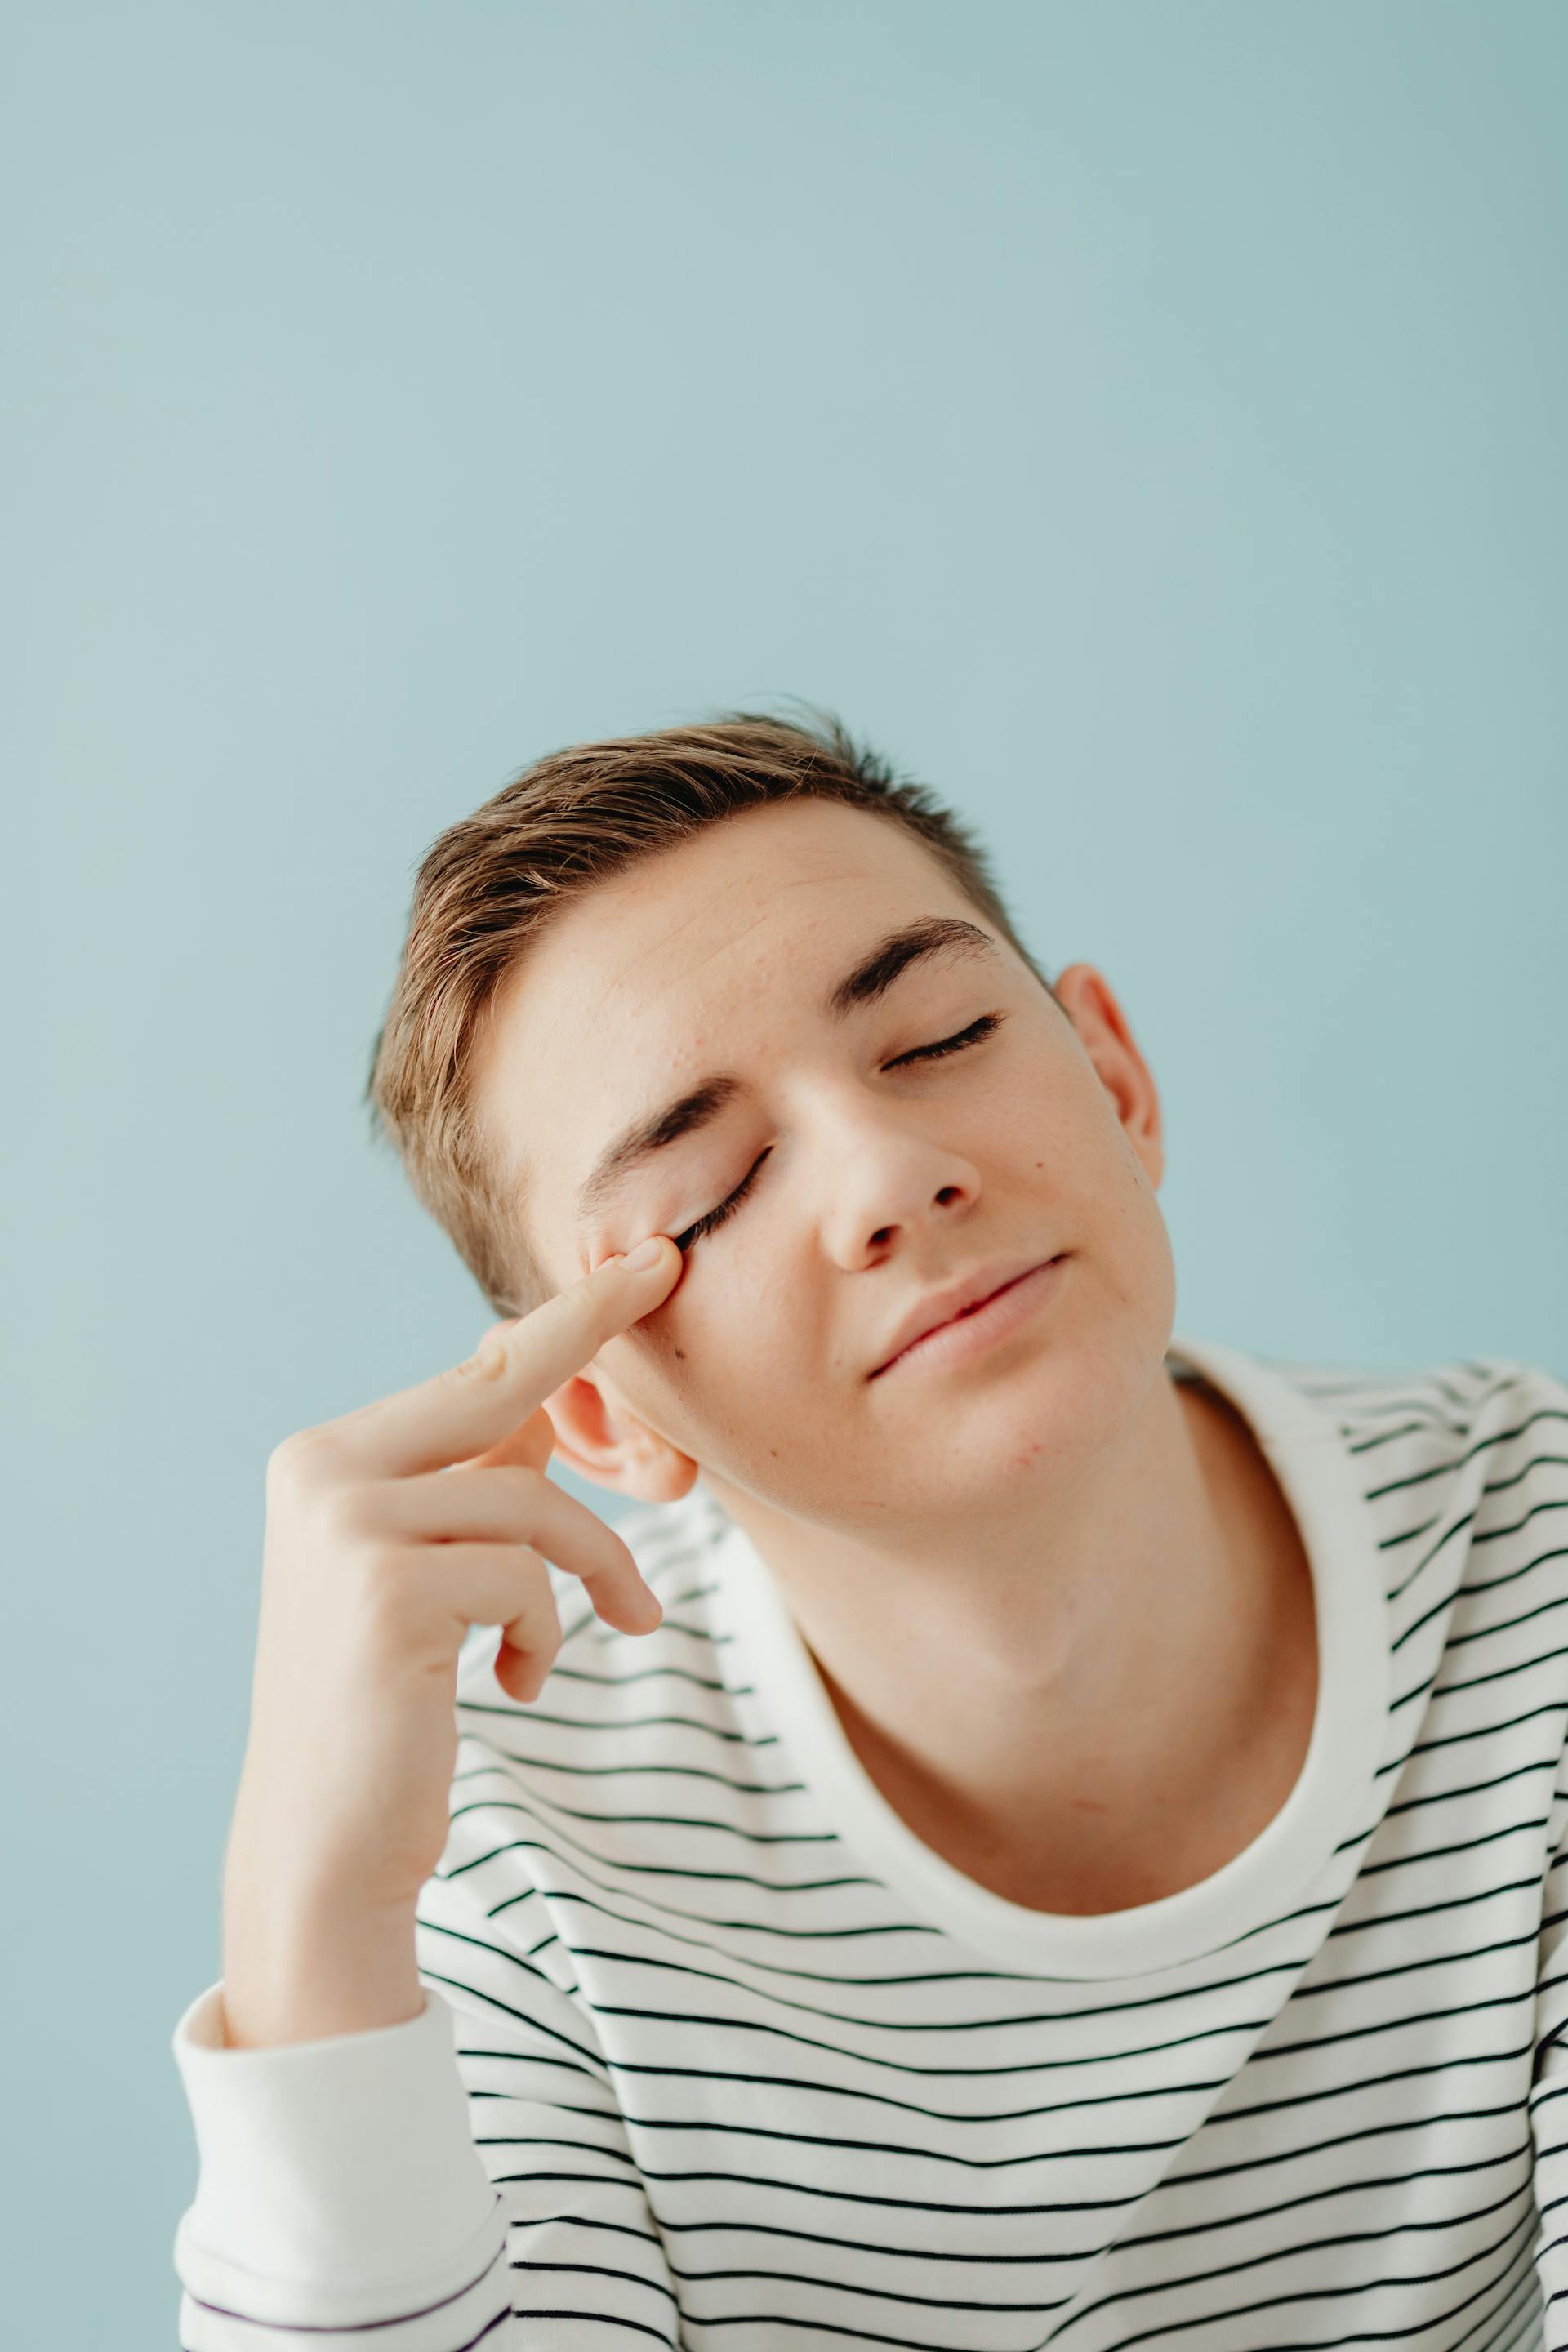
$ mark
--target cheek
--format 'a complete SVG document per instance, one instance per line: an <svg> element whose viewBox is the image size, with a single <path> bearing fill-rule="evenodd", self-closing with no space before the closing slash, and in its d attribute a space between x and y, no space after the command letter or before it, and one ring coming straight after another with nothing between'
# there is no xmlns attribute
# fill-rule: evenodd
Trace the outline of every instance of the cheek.
<svg viewBox="0 0 1568 2352"><path fill-rule="evenodd" d="M696 1247L687 1255L687 1269L670 1297L622 1337L637 1351L638 1371L671 1395L687 1401L694 1409L706 1411L710 1401L722 1396L743 1374L760 1321L756 1304L717 1266L698 1269Z"/></svg>
<svg viewBox="0 0 1568 2352"><path fill-rule="evenodd" d="M757 1413L779 1411L802 1380L810 1355L805 1334L808 1307L799 1283L741 1261L721 1263L717 1246L699 1295L696 1286L682 1301L679 1292L661 1321L657 1341L659 1373L704 1421L728 1426L750 1422Z"/></svg>

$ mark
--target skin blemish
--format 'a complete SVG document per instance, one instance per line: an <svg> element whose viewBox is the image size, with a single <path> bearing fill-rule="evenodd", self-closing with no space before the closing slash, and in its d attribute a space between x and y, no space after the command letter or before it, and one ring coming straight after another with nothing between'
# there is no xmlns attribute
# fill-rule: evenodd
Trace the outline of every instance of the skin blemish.
<svg viewBox="0 0 1568 2352"><path fill-rule="evenodd" d="M685 1360L685 1351L677 1347L674 1351L676 1359L679 1360Z"/></svg>

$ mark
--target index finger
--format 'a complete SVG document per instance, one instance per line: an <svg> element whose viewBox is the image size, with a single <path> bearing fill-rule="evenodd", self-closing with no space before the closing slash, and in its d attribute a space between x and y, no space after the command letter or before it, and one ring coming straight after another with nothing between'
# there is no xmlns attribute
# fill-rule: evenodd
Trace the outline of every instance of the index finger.
<svg viewBox="0 0 1568 2352"><path fill-rule="evenodd" d="M606 1341L653 1310L668 1296L686 1261L672 1240L658 1234L657 1259L634 1272L625 1257L614 1256L500 1331L489 1334L475 1355L426 1381L365 1406L326 1425L358 1473L372 1476L416 1475L468 1460L497 1444L537 1412L546 1398L585 1366Z"/></svg>

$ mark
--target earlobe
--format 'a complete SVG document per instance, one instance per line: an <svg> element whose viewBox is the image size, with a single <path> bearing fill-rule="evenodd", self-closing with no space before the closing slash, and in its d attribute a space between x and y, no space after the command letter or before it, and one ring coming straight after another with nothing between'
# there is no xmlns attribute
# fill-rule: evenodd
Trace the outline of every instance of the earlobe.
<svg viewBox="0 0 1568 2352"><path fill-rule="evenodd" d="M642 1501L675 1501L688 1493L697 1479L698 1465L691 1458L658 1440L655 1447L641 1448L623 1464L623 1473L616 1488Z"/></svg>
<svg viewBox="0 0 1568 2352"><path fill-rule="evenodd" d="M577 1374L546 1399L546 1409L557 1437L553 1457L578 1475L611 1491L647 1501L676 1500L689 1491L698 1475L698 1465L617 1403L613 1405L595 1380Z"/></svg>

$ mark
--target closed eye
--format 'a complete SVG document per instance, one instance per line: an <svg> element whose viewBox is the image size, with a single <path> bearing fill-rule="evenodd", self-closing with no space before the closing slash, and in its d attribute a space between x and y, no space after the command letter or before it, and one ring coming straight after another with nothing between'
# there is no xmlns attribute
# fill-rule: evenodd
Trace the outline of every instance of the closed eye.
<svg viewBox="0 0 1568 2352"><path fill-rule="evenodd" d="M999 1028L1006 1014L986 1013L955 1035L902 1054L886 1066L889 1070L911 1063L931 1060L963 1050L984 1040ZM746 1198L768 1153L762 1153L740 1185L720 1204L675 1238L678 1248L686 1251L696 1241L715 1232Z"/></svg>
<svg viewBox="0 0 1568 2352"><path fill-rule="evenodd" d="M952 1052L960 1051L989 1035L999 1027L1005 1014L987 1013L953 1036L911 1051L897 1057L886 1066L895 1068L906 1062L935 1058Z"/></svg>

